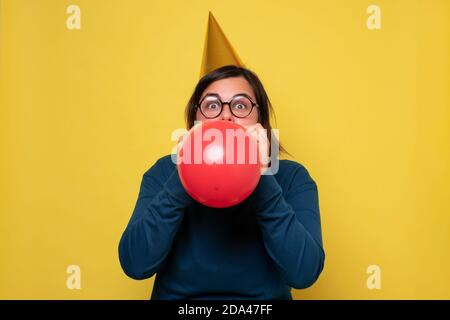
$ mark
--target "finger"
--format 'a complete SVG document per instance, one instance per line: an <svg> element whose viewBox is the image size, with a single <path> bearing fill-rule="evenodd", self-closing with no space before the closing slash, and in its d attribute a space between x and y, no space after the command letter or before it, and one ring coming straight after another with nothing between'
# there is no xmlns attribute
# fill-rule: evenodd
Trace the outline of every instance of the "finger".
<svg viewBox="0 0 450 320"><path fill-rule="evenodd" d="M259 139L257 134L256 131L250 131L248 132L247 132L249 136L253 137L258 143L259 141Z"/></svg>
<svg viewBox="0 0 450 320"><path fill-rule="evenodd" d="M247 130L245 131L249 131L254 130L255 125L248 125L246 126L243 127Z"/></svg>

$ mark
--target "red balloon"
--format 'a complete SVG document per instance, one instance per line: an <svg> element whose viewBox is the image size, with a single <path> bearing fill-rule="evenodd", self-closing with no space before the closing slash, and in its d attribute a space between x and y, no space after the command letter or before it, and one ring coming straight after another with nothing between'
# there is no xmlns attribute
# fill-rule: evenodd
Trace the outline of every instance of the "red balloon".
<svg viewBox="0 0 450 320"><path fill-rule="evenodd" d="M260 166L257 143L255 138L246 134L244 127L229 121L217 120L200 123L194 126L184 140L178 155L177 164L179 177L187 193L195 200L207 206L218 208L223 208L237 205L246 199L255 189L260 179Z"/></svg>

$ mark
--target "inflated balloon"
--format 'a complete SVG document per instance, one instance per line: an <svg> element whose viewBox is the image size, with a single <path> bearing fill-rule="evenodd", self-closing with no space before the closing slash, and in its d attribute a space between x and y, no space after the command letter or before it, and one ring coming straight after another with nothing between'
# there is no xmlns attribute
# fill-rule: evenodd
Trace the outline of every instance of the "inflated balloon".
<svg viewBox="0 0 450 320"><path fill-rule="evenodd" d="M223 208L236 205L245 200L255 190L260 178L260 166L257 143L254 137L246 134L245 128L230 121L218 120L201 123L194 126L182 142L182 146L178 154L178 173L183 186L188 194L197 201L207 206L218 208Z"/></svg>

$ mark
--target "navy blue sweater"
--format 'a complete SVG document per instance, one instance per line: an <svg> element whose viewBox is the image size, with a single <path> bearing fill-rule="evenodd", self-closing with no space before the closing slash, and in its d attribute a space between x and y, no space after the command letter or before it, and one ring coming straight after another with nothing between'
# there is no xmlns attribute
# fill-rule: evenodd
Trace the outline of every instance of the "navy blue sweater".
<svg viewBox="0 0 450 320"><path fill-rule="evenodd" d="M193 200L184 190L171 157L167 155L156 162L143 176L139 194L132 216L121 238L119 245L119 257L122 268L129 277L139 280L149 278L156 274L151 299L292 299L291 288L305 288L311 286L319 276L324 266L325 255L323 250L317 186L305 168L296 162L281 159L277 175L263 175L253 193L244 201L236 206L220 209L207 207Z"/></svg>

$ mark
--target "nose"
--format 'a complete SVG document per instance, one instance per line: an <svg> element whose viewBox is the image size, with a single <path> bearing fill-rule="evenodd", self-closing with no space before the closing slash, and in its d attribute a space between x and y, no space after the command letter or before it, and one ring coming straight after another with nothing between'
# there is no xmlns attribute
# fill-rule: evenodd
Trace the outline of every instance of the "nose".
<svg viewBox="0 0 450 320"><path fill-rule="evenodd" d="M230 105L228 103L224 103L223 108L221 115L221 120L231 121L233 120L233 116L230 110Z"/></svg>

